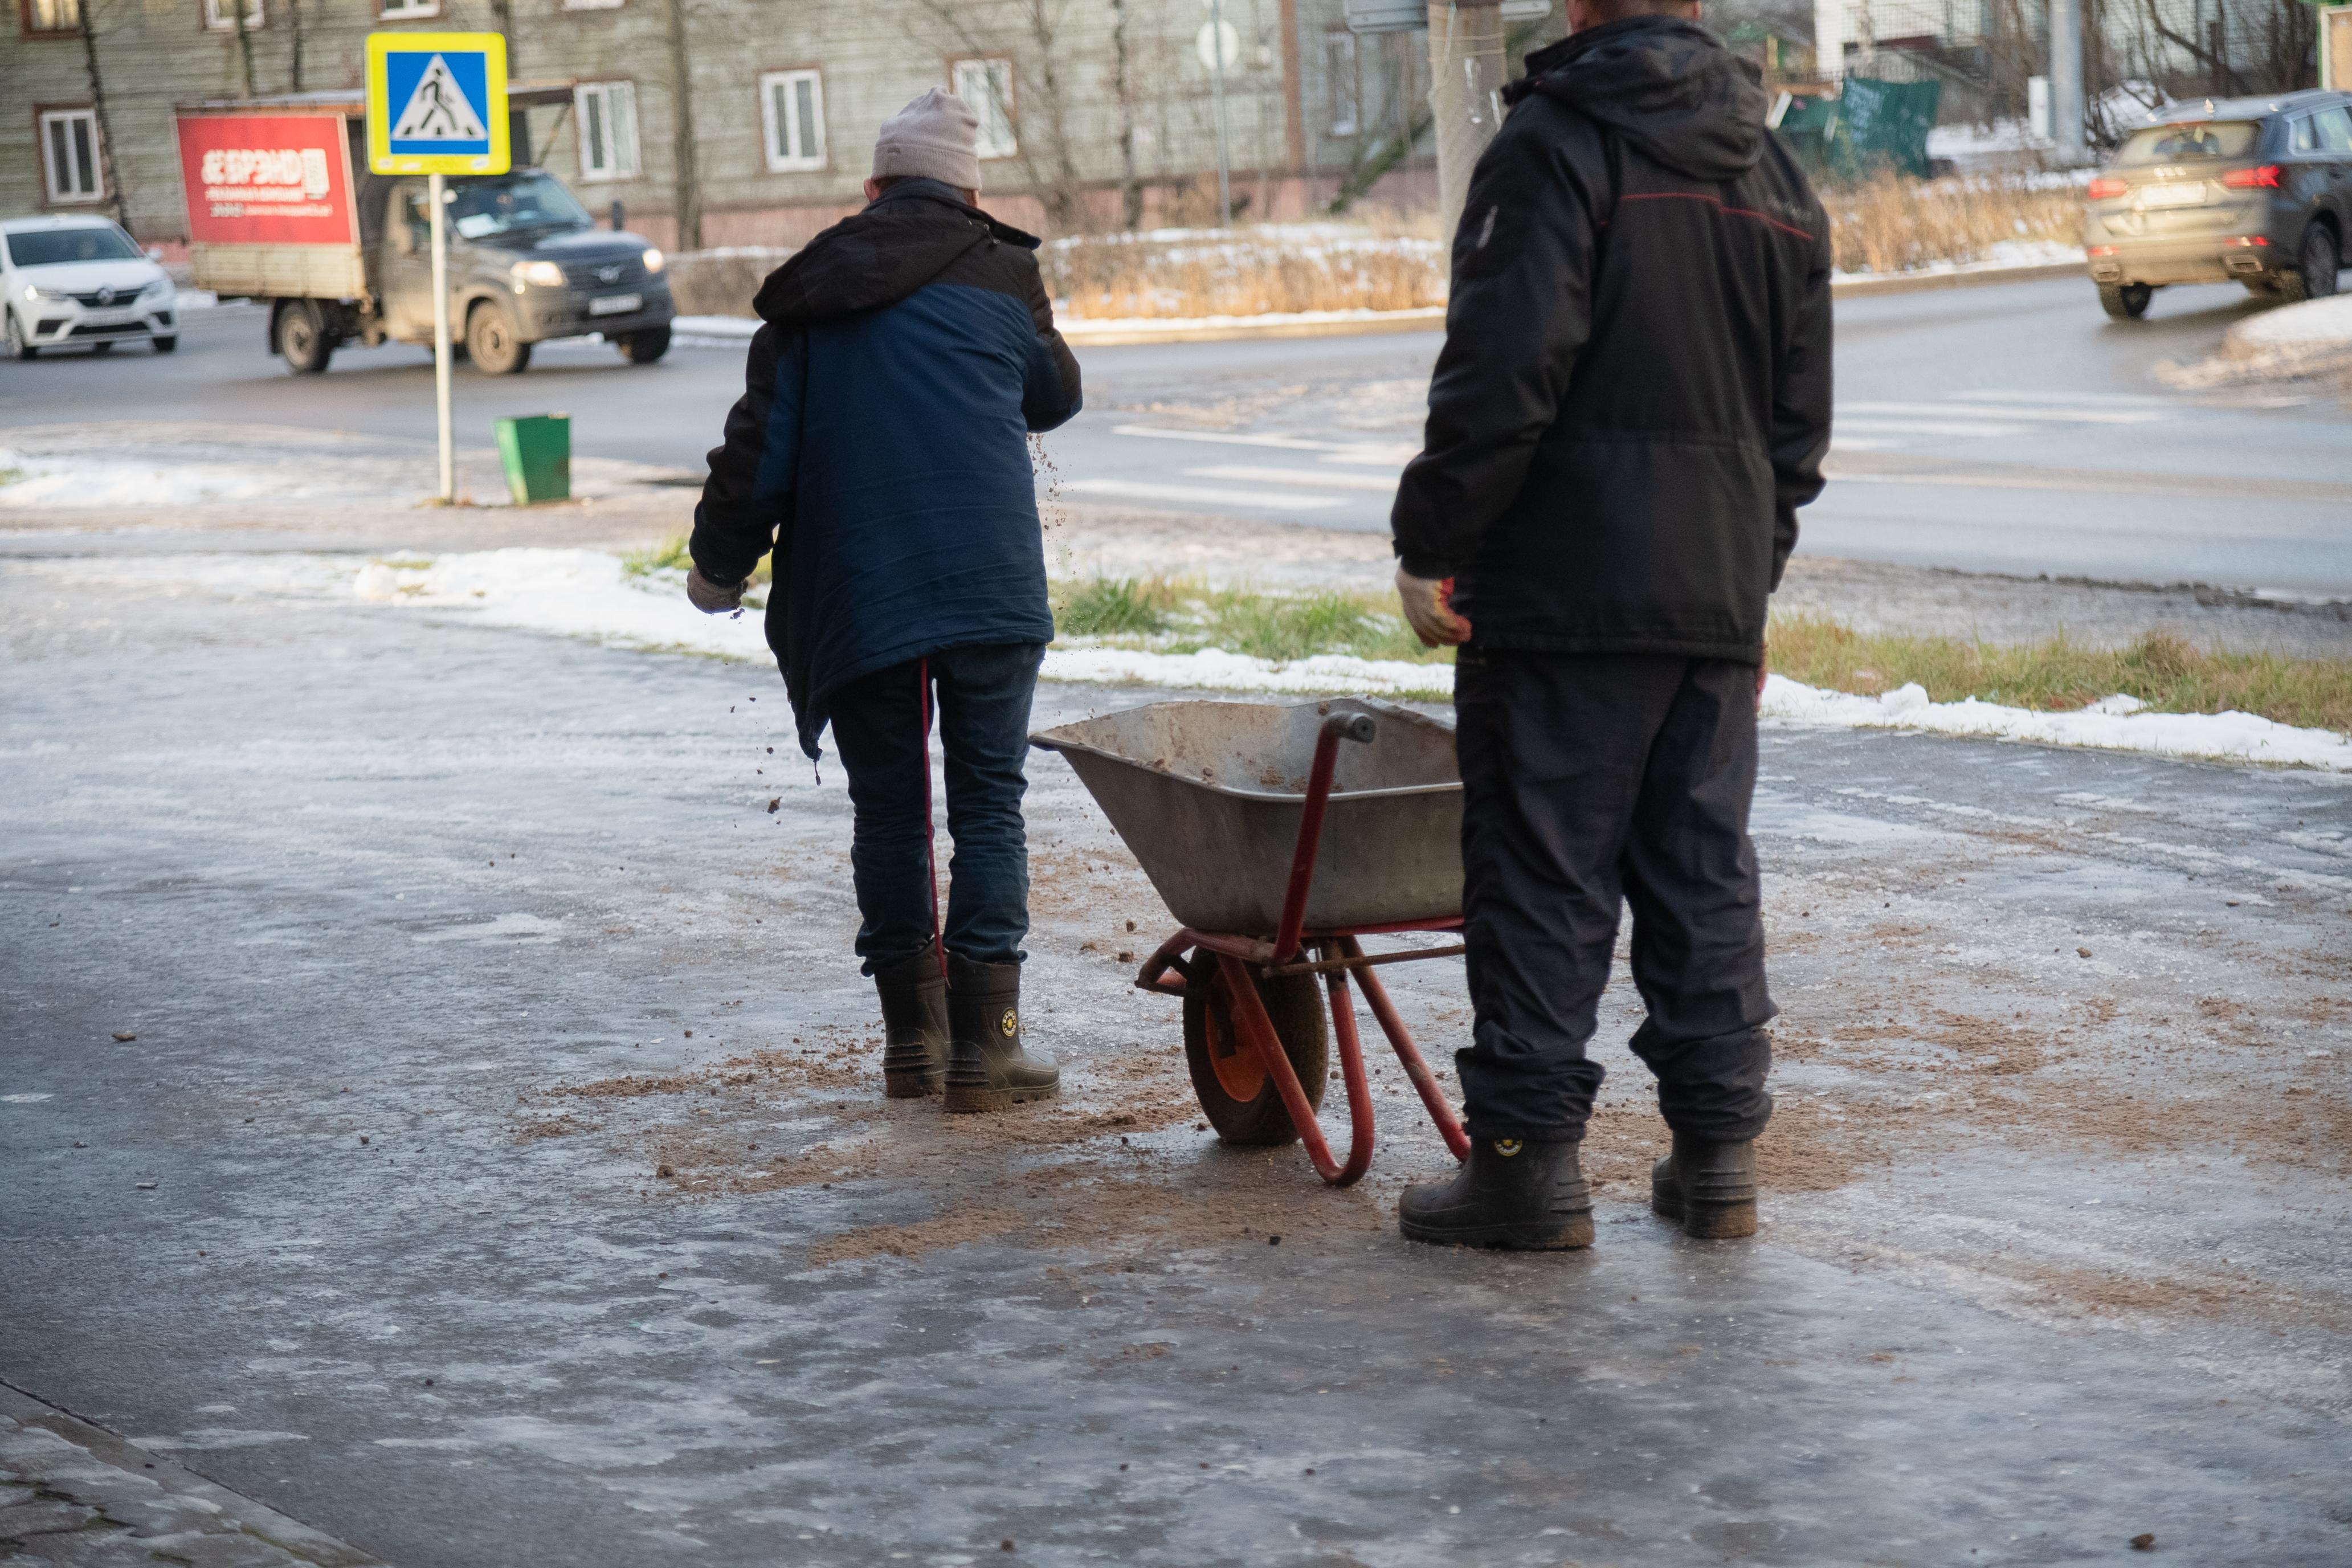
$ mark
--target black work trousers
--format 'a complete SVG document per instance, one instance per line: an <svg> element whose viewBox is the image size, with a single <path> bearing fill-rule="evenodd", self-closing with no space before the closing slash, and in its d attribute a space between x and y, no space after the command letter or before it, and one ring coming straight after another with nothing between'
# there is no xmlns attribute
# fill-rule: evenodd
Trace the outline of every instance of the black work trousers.
<svg viewBox="0 0 2352 1568"><path fill-rule="evenodd" d="M1656 1077L1660 1110L1673 1130L1712 1139L1753 1138L1769 1118L1768 1022L1775 1014L1765 983L1759 870L1747 826L1758 766L1754 666L1666 656L1495 651L1463 653L1456 669L1457 745L1465 789L1464 850L1468 984L1475 1011L1473 1045L1455 1053L1473 1137L1580 1139L1604 1070L1585 1054L1612 965L1621 902L1633 910L1632 972L1649 1015L1630 1043Z"/></svg>

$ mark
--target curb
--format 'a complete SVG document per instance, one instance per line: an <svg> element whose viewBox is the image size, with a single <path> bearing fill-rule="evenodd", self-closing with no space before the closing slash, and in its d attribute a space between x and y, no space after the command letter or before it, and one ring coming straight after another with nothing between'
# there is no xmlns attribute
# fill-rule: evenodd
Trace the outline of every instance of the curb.
<svg viewBox="0 0 2352 1568"><path fill-rule="evenodd" d="M1081 319L1065 318L1056 324L1072 347L1104 347L1359 336L1444 330L1444 307L1425 308L1320 319L1257 321L1241 317L1202 324L1171 318L1165 327L1124 322L1095 326ZM1883 276L1846 276L1832 279L1832 298L1864 298L2087 277L2084 262L2069 261L2017 267ZM682 317L673 329L682 340L748 341L760 323L745 318Z"/></svg>

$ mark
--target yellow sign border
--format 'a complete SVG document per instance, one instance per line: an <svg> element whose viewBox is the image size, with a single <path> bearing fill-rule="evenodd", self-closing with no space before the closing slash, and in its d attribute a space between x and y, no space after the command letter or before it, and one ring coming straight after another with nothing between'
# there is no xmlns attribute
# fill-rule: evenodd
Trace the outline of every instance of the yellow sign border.
<svg viewBox="0 0 2352 1568"><path fill-rule="evenodd" d="M378 174L503 174L511 171L506 47L506 37L498 33L445 33L375 32L366 36L365 69L366 136L369 169ZM386 103L388 58L392 53L433 53L437 52L483 53L486 57L486 120L490 149L487 154L393 154L389 143L394 107Z"/></svg>

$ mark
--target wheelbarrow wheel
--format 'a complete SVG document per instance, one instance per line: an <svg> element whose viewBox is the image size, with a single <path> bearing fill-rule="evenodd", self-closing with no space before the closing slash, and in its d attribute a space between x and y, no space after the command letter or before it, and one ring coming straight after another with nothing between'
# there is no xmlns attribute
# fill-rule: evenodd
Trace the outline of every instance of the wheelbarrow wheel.
<svg viewBox="0 0 2352 1568"><path fill-rule="evenodd" d="M1191 967L1199 979L1187 993L1183 1015L1188 1067L1197 1096L1210 1123L1224 1143L1264 1147L1288 1143L1299 1138L1275 1082L1235 1025L1222 967L1213 953L1196 949ZM1328 1078L1328 1039L1321 988L1310 975L1256 976L1255 986L1286 1058L1310 1105L1319 1109Z"/></svg>

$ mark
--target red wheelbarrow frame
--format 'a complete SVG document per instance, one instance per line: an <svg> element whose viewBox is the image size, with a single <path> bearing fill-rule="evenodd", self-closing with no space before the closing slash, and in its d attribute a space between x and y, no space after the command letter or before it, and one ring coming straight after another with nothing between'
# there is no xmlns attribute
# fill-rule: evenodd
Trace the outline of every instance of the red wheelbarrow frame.
<svg viewBox="0 0 2352 1568"><path fill-rule="evenodd" d="M1419 931L1460 931L1460 916L1306 931L1304 915L1341 740L1369 742L1378 731L1370 714L1330 715L1319 730L1278 931L1273 940L1181 928L1146 961L1135 980L1137 988L1181 998L1216 978L1198 972L1183 956L1196 948L1213 952L1231 998L1235 1026L1273 1080L1318 1174L1335 1188L1353 1184L1370 1166L1374 1144L1373 1110L1349 989L1349 974L1356 974L1369 1005L1432 1120L1457 1161L1466 1157L1469 1142L1374 970L1380 965L1460 955L1464 945L1364 953L1359 936ZM1346 1162L1336 1161L1250 974L1254 963L1266 975L1320 974L1325 978L1351 1121ZM1311 945L1318 956L1303 961L1302 951Z"/></svg>

